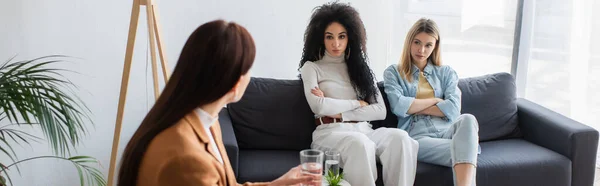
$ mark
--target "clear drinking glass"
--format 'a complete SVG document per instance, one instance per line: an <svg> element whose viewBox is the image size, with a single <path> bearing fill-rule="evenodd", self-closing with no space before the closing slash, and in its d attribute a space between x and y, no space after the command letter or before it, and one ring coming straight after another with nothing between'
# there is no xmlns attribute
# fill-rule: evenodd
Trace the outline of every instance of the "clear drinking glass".
<svg viewBox="0 0 600 186"><path fill-rule="evenodd" d="M323 173L323 165L324 154L322 151L314 149L308 149L306 150L302 150L300 153L300 159L302 167L302 173L305 174L322 175ZM321 186L321 180L317 180L319 181L315 181L313 184L307 185L301 185L304 186Z"/></svg>
<svg viewBox="0 0 600 186"><path fill-rule="evenodd" d="M339 152L334 150L330 150L325 152L325 167L324 172L325 170L325 175L327 175L329 171L332 171L334 175L340 174L339 173L340 166L339 168L340 153Z"/></svg>

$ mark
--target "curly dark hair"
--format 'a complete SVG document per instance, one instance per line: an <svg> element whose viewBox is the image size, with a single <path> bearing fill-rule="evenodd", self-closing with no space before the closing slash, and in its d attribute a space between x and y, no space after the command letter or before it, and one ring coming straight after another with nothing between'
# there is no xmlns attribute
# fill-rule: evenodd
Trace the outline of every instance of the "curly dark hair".
<svg viewBox="0 0 600 186"><path fill-rule="evenodd" d="M308 61L317 61L321 59L325 52L324 40L326 28L333 22L340 23L346 29L348 37L348 43L345 52L345 58L348 72L351 83L358 95L359 99L364 100L370 103L376 102L377 89L374 85L374 75L368 64L368 60L366 46L366 31L357 11L348 4L336 2L331 2L315 8L305 32L304 37L304 45L303 52L299 67L300 68Z"/></svg>

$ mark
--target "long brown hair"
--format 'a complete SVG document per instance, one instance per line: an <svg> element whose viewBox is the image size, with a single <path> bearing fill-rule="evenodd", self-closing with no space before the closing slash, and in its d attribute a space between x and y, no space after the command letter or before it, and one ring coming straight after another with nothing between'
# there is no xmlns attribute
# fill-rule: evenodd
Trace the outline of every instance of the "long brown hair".
<svg viewBox="0 0 600 186"><path fill-rule="evenodd" d="M436 39L435 47L432 53L427 60L431 61L435 66L439 66L442 64L441 59L441 39L438 28L435 22L431 19L421 18L414 24L407 34L406 37L402 54L400 64L398 64L398 70L404 78L408 80L409 82L412 81L412 68L413 60L411 54L411 47L412 43L416 36L420 33L426 33L430 35Z"/></svg>
<svg viewBox="0 0 600 186"><path fill-rule="evenodd" d="M246 74L252 66L255 56L255 44L249 32L243 27L235 23L217 20L201 25L191 34L183 48L173 73L160 96L128 143L122 156L117 185L122 186L132 186L136 185L140 165L146 150L153 138L164 130L172 126L185 116L199 106L214 102L228 93L235 85L242 75Z"/></svg>

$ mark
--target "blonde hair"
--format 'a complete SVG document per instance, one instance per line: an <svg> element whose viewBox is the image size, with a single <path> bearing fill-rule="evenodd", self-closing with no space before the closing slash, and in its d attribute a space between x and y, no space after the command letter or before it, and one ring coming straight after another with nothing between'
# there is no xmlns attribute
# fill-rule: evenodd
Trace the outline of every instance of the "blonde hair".
<svg viewBox="0 0 600 186"><path fill-rule="evenodd" d="M436 39L435 47L432 53L428 58L435 66L441 66L441 50L440 46L441 40L439 33L439 30L435 22L431 19L421 18L413 25L407 34L404 44L401 59L398 65L398 70L404 78L408 80L409 82L412 81L412 75L413 71L412 68L413 60L411 54L411 46L413 41L418 34L423 32L428 34Z"/></svg>

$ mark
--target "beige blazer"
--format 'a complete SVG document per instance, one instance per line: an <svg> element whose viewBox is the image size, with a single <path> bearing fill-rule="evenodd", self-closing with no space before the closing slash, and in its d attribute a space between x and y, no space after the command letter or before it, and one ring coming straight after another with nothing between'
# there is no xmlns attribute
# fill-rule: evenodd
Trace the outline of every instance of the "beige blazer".
<svg viewBox="0 0 600 186"><path fill-rule="evenodd" d="M219 162L209 143L209 138L206 134L198 115L194 112L187 115L176 124L157 135L152 141L148 147L143 157L138 176L137 186L165 186L169 185L178 186L238 186L236 179L222 141L220 125L217 121L210 129L223 160L223 165ZM270 183L245 183L244 186L265 186Z"/></svg>

